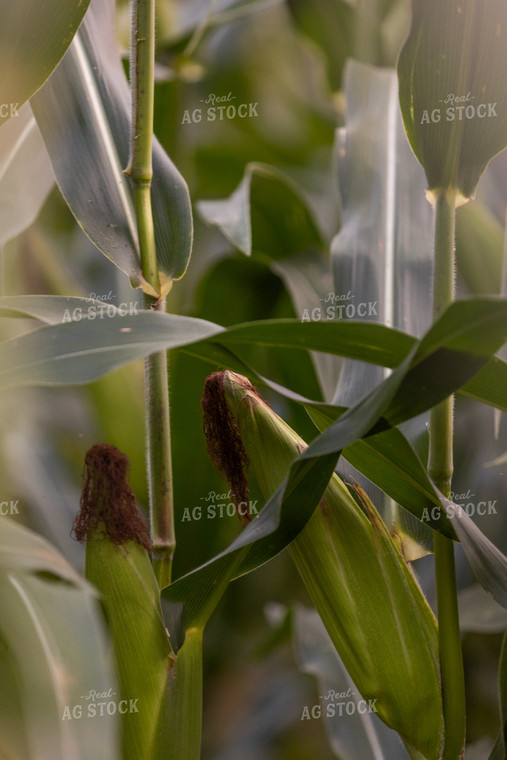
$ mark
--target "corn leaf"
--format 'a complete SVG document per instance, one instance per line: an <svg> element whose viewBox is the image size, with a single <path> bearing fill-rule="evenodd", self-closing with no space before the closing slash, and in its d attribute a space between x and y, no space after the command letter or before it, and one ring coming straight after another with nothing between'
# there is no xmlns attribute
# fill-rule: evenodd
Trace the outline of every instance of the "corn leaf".
<svg viewBox="0 0 507 760"><path fill-rule="evenodd" d="M36 92L49 76L67 49L88 7L89 0L69 0L62 4L59 0L23 0L13 3L8 0L3 0L0 4L0 83L0 124L10 118L15 118L21 105Z"/></svg>
<svg viewBox="0 0 507 760"><path fill-rule="evenodd" d="M244 177L240 184L228 199L213 201L201 201L198 205L200 213L207 222L218 226L232 244L248 256L255 252L277 259L313 251L323 251L324 243L313 218L297 189L282 173L272 167L263 164L253 163L247 166Z"/></svg>
<svg viewBox="0 0 507 760"><path fill-rule="evenodd" d="M31 104L48 151L59 188L78 222L95 245L117 266L129 276L133 285L149 290L149 286L143 282L132 193L127 177L122 173L128 163L129 151L130 93L116 45L114 21L114 3L109 0L92 0L90 11L63 60L44 87L32 100ZM183 178L158 142L154 139L152 197L157 254L162 290L167 293L173 279L183 276L189 260L192 241L192 219L188 189Z"/></svg>
<svg viewBox="0 0 507 760"><path fill-rule="evenodd" d="M36 218L54 182L54 178L46 149L29 105L25 104L19 111L18 118L10 120L0 129L0 250L6 242L26 229Z"/></svg>
<svg viewBox="0 0 507 760"><path fill-rule="evenodd" d="M41 757L50 757L56 760L86 760L91 756L105 760L120 760L117 718L110 714L94 720L89 708L98 701L90 694L109 693L111 703L116 701L116 680L109 657L109 646L94 590L80 577L46 541L4 516L0 526L0 603L2 611L0 622L0 755L11 760L34 760Z"/></svg>
<svg viewBox="0 0 507 760"><path fill-rule="evenodd" d="M221 327L201 320L146 311L123 316L119 312L110 317L87 299L78 299L81 304L82 313L89 308L94 308L92 317L39 328L17 339L3 343L7 363L3 380L6 385L33 384L51 385L83 383L93 380L117 367L131 362L163 349L184 345L223 331ZM65 309L61 314L65 320Z"/></svg>
<svg viewBox="0 0 507 760"><path fill-rule="evenodd" d="M335 155L336 170L342 206L342 226L332 243L335 294L351 294L351 303L368 305L368 318L419 336L427 329L431 321L431 304L427 294L431 288L432 231L433 227L432 212L424 197L424 176L410 148L404 131L399 105L395 70L376 68L350 60L345 71L345 93L347 105L347 126L338 131ZM355 402L386 375L383 371L356 361L345 361L334 398L335 403L347 406Z"/></svg>
<svg viewBox="0 0 507 760"><path fill-rule="evenodd" d="M479 179L490 159L507 145L507 84L504 74L507 67L507 6L503 0L412 0L412 29L399 59L400 100L406 129L412 148L425 170L430 192L456 190L465 198L472 197Z"/></svg>
<svg viewBox="0 0 507 760"><path fill-rule="evenodd" d="M295 401L324 409L325 413L340 414L340 408L312 401L259 375L234 352L252 343L269 346L280 346L319 351L358 359L391 368L401 363L417 341L412 336L382 325L363 322L305 323L293 320L265 320L224 328L208 321L175 315L159 314L135 309L133 315L125 315L111 304L84 298L53 296L6 296L0 298L0 315L4 317L32 317L54 326L37 331L37 337L28 335L0 344L0 354L8 362L0 379L0 386L79 383L94 379L117 367L161 349L180 347L192 354L258 379ZM507 363L493 357L471 378L458 389L459 393L507 411ZM467 319L473 304L478 304L481 310L500 301L494 298L457 300L449 311L456 326ZM32 348L37 345L37 359ZM133 333L133 324L139 329Z"/></svg>
<svg viewBox="0 0 507 760"><path fill-rule="evenodd" d="M358 470L400 505L431 527L448 536L455 539L456 534L441 505L439 493L431 481L426 470L409 442L397 427L369 436L352 444L344 449L343 456ZM337 419L339 415L330 413L318 408L308 408L309 415L321 431L326 429L333 420Z"/></svg>

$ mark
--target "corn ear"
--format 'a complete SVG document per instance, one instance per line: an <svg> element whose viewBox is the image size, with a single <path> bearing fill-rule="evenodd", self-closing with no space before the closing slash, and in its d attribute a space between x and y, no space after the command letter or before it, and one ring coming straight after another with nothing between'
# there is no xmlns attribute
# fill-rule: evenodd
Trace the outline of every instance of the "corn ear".
<svg viewBox="0 0 507 760"><path fill-rule="evenodd" d="M420 753L429 760L439 760L443 736L443 720L438 658L438 641L436 621L416 580L379 515L365 495L361 493L368 515L362 510L338 476L334 474L321 502L309 522L289 547L296 566L338 652L363 698L372 701L379 717L389 726L397 731L414 754ZM246 457L264 495L269 497L286 476L291 462L305 447L303 440L272 411L245 377L229 372L219 373L223 395Z"/></svg>
<svg viewBox="0 0 507 760"><path fill-rule="evenodd" d="M86 540L86 554L85 575L101 593L103 606L112 638L120 686L122 746L124 760L149 760L171 661L171 650L161 611L159 589L149 557L150 539L144 520L135 503L135 498L126 481L129 460L112 446L97 444L86 454L81 510L74 524L74 533L79 540Z"/></svg>

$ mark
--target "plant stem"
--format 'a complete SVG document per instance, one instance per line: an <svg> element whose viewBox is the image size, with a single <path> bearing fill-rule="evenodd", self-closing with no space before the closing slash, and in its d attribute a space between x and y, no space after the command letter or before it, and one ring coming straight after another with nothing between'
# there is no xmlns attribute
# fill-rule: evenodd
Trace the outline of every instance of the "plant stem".
<svg viewBox="0 0 507 760"><path fill-rule="evenodd" d="M147 431L147 448L151 530L154 553L154 571L161 588L167 587L171 583L172 563L175 547L174 512L169 400L167 356L165 352L159 352L148 357L145 362L146 413Z"/></svg>
<svg viewBox="0 0 507 760"><path fill-rule="evenodd" d="M152 158L154 99L155 0L133 0L132 7L131 51L130 71L132 100L132 126L129 164L124 172L129 176L133 190L141 257L141 266L144 277L157 294L159 290L159 283L151 202Z"/></svg>
<svg viewBox="0 0 507 760"><path fill-rule="evenodd" d="M445 733L445 742L442 760L458 760L463 757L465 738L465 686L458 611L456 578L454 560L454 548L452 540L435 531L434 540L441 672ZM455 194L443 192L437 196L436 205L434 288L433 317L437 318L454 299L454 246L455 224ZM446 497L450 497L453 468L453 400L451 396L433 408L430 417L430 436L429 473L436 485Z"/></svg>
<svg viewBox="0 0 507 760"><path fill-rule="evenodd" d="M132 7L131 59L132 127L129 164L125 172L129 176L133 191L138 231L142 273L151 293L145 293L145 308L163 311L166 303L159 297L160 288L151 200L154 92L155 10L155 0L133 0ZM170 428L167 358L166 352L160 352L147 358L145 367L148 476L150 500L150 517L154 550L154 568L160 587L170 584L172 563L175 545Z"/></svg>

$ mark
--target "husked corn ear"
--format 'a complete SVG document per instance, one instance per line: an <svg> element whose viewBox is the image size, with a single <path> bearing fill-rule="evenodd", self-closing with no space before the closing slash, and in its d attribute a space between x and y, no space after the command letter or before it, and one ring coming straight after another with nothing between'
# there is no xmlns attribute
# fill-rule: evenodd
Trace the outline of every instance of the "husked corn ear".
<svg viewBox="0 0 507 760"><path fill-rule="evenodd" d="M120 685L121 721L123 756L125 760L149 760L157 722L171 660L171 649L162 616L159 591L149 557L150 539L144 518L137 508L134 495L127 483L128 458L113 446L98 443L86 454L81 509L74 523L74 532L77 540L86 540L86 556L85 575L101 593L102 601L112 638Z"/></svg>
<svg viewBox="0 0 507 760"><path fill-rule="evenodd" d="M295 564L337 650L363 698L372 702L379 717L402 737L406 744L430 760L440 759L443 736L443 720L438 658L437 623L414 576L378 513L362 491L360 495L367 510L367 515L356 502L338 475L334 474L316 511L289 548ZM221 447L210 419L214 415L208 405L205 411L205 428L215 436L208 445L216 464L223 471L240 468L247 459L265 497L270 496L287 476L291 462L306 446L303 440L272 410L246 378L228 371L210 376L204 396L207 401L221 396L229 413L228 425L233 431L226 434L224 445L226 464L222 462ZM235 460L230 441L236 437L240 440L243 454Z"/></svg>

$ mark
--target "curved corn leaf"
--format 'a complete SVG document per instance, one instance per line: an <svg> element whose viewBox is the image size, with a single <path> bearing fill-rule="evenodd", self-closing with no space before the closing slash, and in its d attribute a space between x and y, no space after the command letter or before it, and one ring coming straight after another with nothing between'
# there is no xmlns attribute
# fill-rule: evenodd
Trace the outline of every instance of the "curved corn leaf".
<svg viewBox="0 0 507 760"><path fill-rule="evenodd" d="M88 7L89 0L69 0L62 4L59 0L23 0L13 3L8 0L1 0L0 5L0 17L2 21L0 27L0 124L9 118L17 116L19 107L39 89L49 76L67 49Z"/></svg>
<svg viewBox="0 0 507 760"><path fill-rule="evenodd" d="M210 224L216 225L234 246L248 256L256 252L278 259L298 254L324 250L324 243L312 216L294 184L279 171L270 166L252 162L246 168L243 180L230 197L224 200L198 202L198 207L203 218Z"/></svg>
<svg viewBox="0 0 507 760"><path fill-rule="evenodd" d="M6 242L26 229L36 218L54 182L54 177L43 141L29 105L25 104L19 111L17 119L8 121L0 130L0 250Z"/></svg>
<svg viewBox="0 0 507 760"><path fill-rule="evenodd" d="M392 428L375 435L369 436L352 444L344 449L343 456L360 472L400 505L431 527L456 540L456 534L442 507L439 493L433 484L426 470L409 442L398 428ZM321 431L325 430L331 422L341 416L337 410L330 411L317 408L307 408L309 415ZM401 533L399 527L395 533ZM435 520L431 514L437 515Z"/></svg>
<svg viewBox="0 0 507 760"><path fill-rule="evenodd" d="M430 192L456 191L466 198L472 197L479 179L490 159L507 146L507 84L504 74L507 67L507 6L504 0L412 0L412 28L399 59L400 100L407 133L414 152L425 169Z"/></svg>
<svg viewBox="0 0 507 760"><path fill-rule="evenodd" d="M499 550L480 530L462 507L443 498L442 503L447 515L453 521L453 526L465 552L468 560L476 578L486 591L503 607L507 609L507 563L506 558Z"/></svg>
<svg viewBox="0 0 507 760"><path fill-rule="evenodd" d="M109 656L109 646L95 592L45 540L4 516L0 525L0 680L0 756L14 760L36 760L42 757L50 757L56 760L86 760L91 756L104 760L120 760L117 718L110 713L100 718L97 709L94 720L90 707L96 704L92 693L110 693L109 701L116 703L116 680Z"/></svg>
<svg viewBox="0 0 507 760"><path fill-rule="evenodd" d="M53 75L31 102L33 110L50 156L57 183L74 216L92 241L111 261L129 276L133 285L150 291L141 274L137 229L131 188L127 177L123 173L129 158L130 93L117 49L114 22L114 3L110 0L92 0L88 14L74 41ZM169 291L173 280L183 276L189 260L192 242L192 219L189 195L186 183L159 143L153 139L153 160L152 201L156 244L162 293Z"/></svg>

